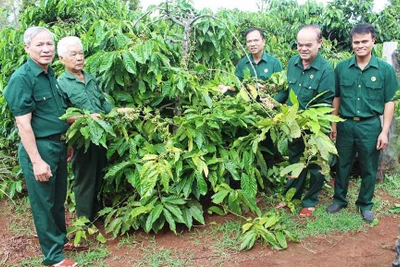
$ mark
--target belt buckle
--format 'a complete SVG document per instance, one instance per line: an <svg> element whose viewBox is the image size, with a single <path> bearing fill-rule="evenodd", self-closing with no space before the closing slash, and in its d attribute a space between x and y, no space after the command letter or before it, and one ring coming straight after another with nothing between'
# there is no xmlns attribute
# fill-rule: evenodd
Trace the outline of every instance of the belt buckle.
<svg viewBox="0 0 400 267"><path fill-rule="evenodd" d="M353 119L352 117L353 121L360 121L362 119L359 117L353 117Z"/></svg>

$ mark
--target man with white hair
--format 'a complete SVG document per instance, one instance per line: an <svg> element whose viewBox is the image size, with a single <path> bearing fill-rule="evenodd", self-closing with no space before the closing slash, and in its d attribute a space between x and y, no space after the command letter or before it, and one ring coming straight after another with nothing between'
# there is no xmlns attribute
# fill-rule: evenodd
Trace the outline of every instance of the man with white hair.
<svg viewBox="0 0 400 267"><path fill-rule="evenodd" d="M15 118L21 139L18 151L19 161L26 181L31 208L38 237L42 252L44 255L43 264L52 266L65 267L78 266L77 263L65 257L63 250L69 242L66 236L66 230L64 206L67 189L67 151L65 143L65 133L68 128L68 124L58 118L65 113L66 106L52 68L49 66L53 60L55 51L54 36L48 29L41 27L29 27L24 34L24 48L29 56L28 61L13 73L4 94L6 100Z"/></svg>
<svg viewBox="0 0 400 267"><path fill-rule="evenodd" d="M84 54L82 42L78 37L72 36L68 36L61 39L58 43L58 53L60 61L65 67L65 71L58 79L59 84L66 97L68 106L88 110L95 119L99 118L100 114L107 114L112 110L113 106L106 101L98 86L96 79L91 75L83 70L84 64ZM75 149L72 161L72 168L74 175L74 189L76 204L76 210L78 217L85 217L92 222L95 221L98 212L101 208L101 202L99 199L99 195L104 175L103 170L106 165L106 148L91 143L86 152L84 148ZM128 108L119 108L118 111L123 112L132 110ZM73 123L78 117L69 118L68 123Z"/></svg>

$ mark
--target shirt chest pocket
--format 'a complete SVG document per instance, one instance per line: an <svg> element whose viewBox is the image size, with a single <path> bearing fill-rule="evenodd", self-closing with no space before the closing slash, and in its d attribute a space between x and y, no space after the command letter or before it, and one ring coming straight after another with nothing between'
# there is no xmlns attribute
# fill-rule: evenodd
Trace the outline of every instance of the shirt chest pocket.
<svg viewBox="0 0 400 267"><path fill-rule="evenodd" d="M383 100L383 92L382 88L383 86L382 82L366 82L365 85L367 89L367 95L368 99L375 100Z"/></svg>
<svg viewBox="0 0 400 267"><path fill-rule="evenodd" d="M41 111L46 112L52 112L54 111L54 107L53 100L54 102L53 95L49 92L44 91L40 91L34 93L33 97L35 101L36 108Z"/></svg>
<svg viewBox="0 0 400 267"><path fill-rule="evenodd" d="M317 94L317 83L313 83L309 81L307 81L300 85L300 91L298 97L303 103L307 103L311 101Z"/></svg>
<svg viewBox="0 0 400 267"><path fill-rule="evenodd" d="M352 97L353 94L355 81L347 80L341 80L340 83L340 96L343 97Z"/></svg>

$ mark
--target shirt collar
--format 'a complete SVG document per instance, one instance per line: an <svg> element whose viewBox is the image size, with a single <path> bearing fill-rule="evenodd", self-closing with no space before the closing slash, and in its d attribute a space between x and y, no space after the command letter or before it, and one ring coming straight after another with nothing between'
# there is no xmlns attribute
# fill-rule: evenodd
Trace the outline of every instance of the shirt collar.
<svg viewBox="0 0 400 267"><path fill-rule="evenodd" d="M71 80L75 80L79 82L83 82L82 81L72 74L69 70L65 69L64 76L66 78ZM83 70L82 71L82 72L85 78L85 83L89 83L87 82L93 78L89 75Z"/></svg>
<svg viewBox="0 0 400 267"><path fill-rule="evenodd" d="M35 76L37 76L41 74L46 72L34 61L30 58L29 57L27 63L30 68ZM47 72L50 76L54 76L54 71L49 65L47 71Z"/></svg>
<svg viewBox="0 0 400 267"><path fill-rule="evenodd" d="M317 55L311 63L307 68L313 68L317 70L319 70L321 67L321 62L322 62L320 54L318 53ZM298 58L296 62L295 63L296 66L300 66L304 69L301 57L299 55Z"/></svg>
<svg viewBox="0 0 400 267"><path fill-rule="evenodd" d="M250 59L252 63L255 64L254 59L252 54L248 54L248 56L246 56L246 63L249 63L250 61ZM265 61L267 64L268 60L268 56L266 52L263 52L260 62L263 61Z"/></svg>
<svg viewBox="0 0 400 267"><path fill-rule="evenodd" d="M368 64L364 69L366 69L370 67L374 67L374 68L378 69L378 60L375 55L372 54L371 58ZM356 62L356 56L353 56L350 61L348 66L349 68L354 66L358 66Z"/></svg>

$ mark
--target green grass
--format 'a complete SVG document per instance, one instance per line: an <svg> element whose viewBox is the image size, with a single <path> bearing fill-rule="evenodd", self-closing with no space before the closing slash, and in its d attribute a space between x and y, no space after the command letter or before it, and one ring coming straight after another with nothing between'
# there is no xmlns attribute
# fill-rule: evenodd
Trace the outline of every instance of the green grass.
<svg viewBox="0 0 400 267"><path fill-rule="evenodd" d="M212 246L214 250L217 254L223 254L231 252L235 252L239 250L239 245L240 245L238 240L241 232L242 223L239 219L237 220L230 220L224 223L219 225L215 225L210 228L210 233L209 233L212 237L213 242Z"/></svg>
<svg viewBox="0 0 400 267"><path fill-rule="evenodd" d="M151 234L142 236L138 234L131 234L119 238L118 247L139 250L139 258L130 258L129 255L112 256L106 245L102 245L92 238L88 240L91 249L86 252L71 252L66 255L80 263L80 266L92 266L107 267L106 260L111 258L113 262L122 262L130 266L140 267L145 266L170 266L174 267L187 266L196 266L196 259L193 252L189 251L185 248L166 248L159 245L156 240L155 235ZM348 207L335 214L327 214L326 207L332 202L333 188L325 186L313 218L309 219L302 219L297 216L301 208L301 203L296 203L296 213L285 210L278 211L288 231L301 239L317 236L326 236L333 233L353 233L359 231L366 231L372 226L363 221L355 205L361 180L352 178L348 196L349 200ZM208 223L204 229L193 228L191 232L184 231L178 235L191 241L197 246L206 245L212 252L213 266L225 266L233 254L244 253L239 251L239 237L242 231L242 219L229 216L224 223ZM389 211L396 203L400 203L400 180L398 176L386 176L385 183L377 184L373 210L378 219L384 216L400 216ZM0 207L0 211L10 218L9 230L16 234L34 234L33 222L29 208L28 198L15 199L16 204L10 212L10 202ZM277 195L261 195L259 203L265 212L273 209L278 200ZM26 258L17 264L8 266L25 266L30 267L41 265L41 256ZM0 260L0 267L4 264ZM137 241L144 240L144 242Z"/></svg>
<svg viewBox="0 0 400 267"><path fill-rule="evenodd" d="M377 184L376 189L380 189L386 192L389 196L399 199L399 203L400 201L400 179L399 175L386 175L383 183Z"/></svg>
<svg viewBox="0 0 400 267"><path fill-rule="evenodd" d="M149 267L147 266L158 267L164 266L175 267L194 266L190 262L193 257L190 253L184 253L180 252L176 249L168 249L161 247L160 248L155 245L151 246L143 249L142 259L135 262L133 266L138 267Z"/></svg>

